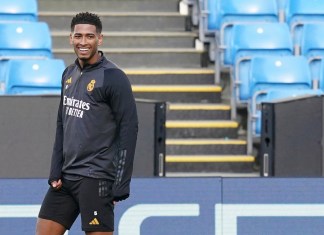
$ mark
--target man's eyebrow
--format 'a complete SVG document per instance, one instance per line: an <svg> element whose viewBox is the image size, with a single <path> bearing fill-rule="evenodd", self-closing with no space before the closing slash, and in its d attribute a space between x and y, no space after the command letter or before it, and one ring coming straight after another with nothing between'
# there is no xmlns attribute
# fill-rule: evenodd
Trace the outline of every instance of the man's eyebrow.
<svg viewBox="0 0 324 235"><path fill-rule="evenodd" d="M82 34L82 33L77 32L73 34L76 35L87 35L85 36L93 35L97 35L94 33L86 33Z"/></svg>

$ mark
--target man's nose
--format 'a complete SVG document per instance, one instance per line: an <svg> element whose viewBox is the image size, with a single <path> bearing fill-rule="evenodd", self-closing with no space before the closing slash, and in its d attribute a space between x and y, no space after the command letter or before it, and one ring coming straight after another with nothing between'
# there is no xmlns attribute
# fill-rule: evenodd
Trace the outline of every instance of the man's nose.
<svg viewBox="0 0 324 235"><path fill-rule="evenodd" d="M86 44L87 41L85 36L84 36L82 37L81 38L80 44L81 43L82 44Z"/></svg>

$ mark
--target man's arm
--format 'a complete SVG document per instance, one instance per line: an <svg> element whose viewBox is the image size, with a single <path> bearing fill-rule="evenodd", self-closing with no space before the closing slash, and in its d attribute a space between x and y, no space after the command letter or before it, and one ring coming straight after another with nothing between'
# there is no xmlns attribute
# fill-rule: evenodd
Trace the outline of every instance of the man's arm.
<svg viewBox="0 0 324 235"><path fill-rule="evenodd" d="M61 97L59 105L57 118L56 133L55 139L52 156L51 163L50 173L48 182L52 187L56 188L58 183L58 186L60 186L61 173L63 164L63 126L62 119L63 99L63 91L64 87L63 78L62 81ZM55 183L54 187L52 183L53 182Z"/></svg>
<svg viewBox="0 0 324 235"><path fill-rule="evenodd" d="M109 103L114 115L117 125L118 153L118 158L116 176L115 182L113 188L113 193L114 201L119 201L128 198L130 193L130 183L133 170L133 165L138 129L138 122L136 106L130 83L125 73L118 69L105 70L105 77L109 78L109 85L106 90L106 94L109 98Z"/></svg>

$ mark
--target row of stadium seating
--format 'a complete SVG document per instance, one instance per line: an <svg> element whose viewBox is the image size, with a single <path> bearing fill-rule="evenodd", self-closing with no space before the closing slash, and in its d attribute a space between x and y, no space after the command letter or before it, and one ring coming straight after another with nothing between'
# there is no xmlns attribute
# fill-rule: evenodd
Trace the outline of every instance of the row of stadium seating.
<svg viewBox="0 0 324 235"><path fill-rule="evenodd" d="M0 95L32 95L59 94L61 86L61 75L65 68L65 65L63 60L53 58L51 34L47 23L38 21L37 0L3 0L0 5L0 34L2 35L0 39Z"/></svg>
<svg viewBox="0 0 324 235"><path fill-rule="evenodd" d="M240 24L254 23L261 22L266 23L273 22L286 23L292 36L293 45L297 47L296 52L298 54L298 47L302 38L303 28L304 24L324 22L324 5L321 1L315 0L251 0L247 1L227 0L197 0L197 3L193 5L200 10L195 10L198 12L199 38L204 43L210 44L209 49L210 59L217 62L219 58L219 54L217 52L223 48L231 32L233 25ZM219 75L217 79L219 81Z"/></svg>
<svg viewBox="0 0 324 235"><path fill-rule="evenodd" d="M236 119L237 107L246 107L248 111L248 153L251 154L254 137L259 137L261 130L261 116L260 103L262 102L308 95L322 95L324 90L323 66L324 50L324 44L322 40L324 33L324 2L316 0L250 0L246 1L234 0L199 0L193 5L198 7L199 36L200 40L209 46L210 59L215 62L215 82L220 83L220 71L226 68L230 70L231 84L231 96L232 118Z"/></svg>

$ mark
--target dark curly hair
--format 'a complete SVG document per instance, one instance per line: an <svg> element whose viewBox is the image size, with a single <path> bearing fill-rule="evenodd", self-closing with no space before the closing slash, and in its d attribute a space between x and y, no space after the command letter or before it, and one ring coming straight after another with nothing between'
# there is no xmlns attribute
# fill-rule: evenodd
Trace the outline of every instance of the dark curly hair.
<svg viewBox="0 0 324 235"><path fill-rule="evenodd" d="M77 14L73 17L73 18L71 22L71 32L75 31L74 30L75 25L80 24L90 24L95 26L96 28L97 33L99 33L99 35L102 31L102 23L98 15L97 15L93 13L86 12L82 12Z"/></svg>

